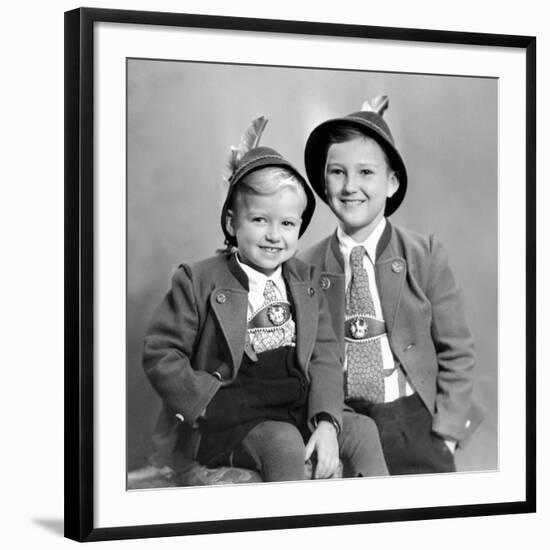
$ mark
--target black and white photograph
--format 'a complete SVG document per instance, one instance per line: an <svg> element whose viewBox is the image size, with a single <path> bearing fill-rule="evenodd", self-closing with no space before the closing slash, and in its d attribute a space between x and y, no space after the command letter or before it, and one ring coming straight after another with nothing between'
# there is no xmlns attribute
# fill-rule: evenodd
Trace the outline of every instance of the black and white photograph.
<svg viewBox="0 0 550 550"><path fill-rule="evenodd" d="M79 541L105 540L372 525L413 522L532 513L536 510L536 464L535 87L535 38L531 36L283 20L177 13L81 8L65 13L65 517L65 537Z"/></svg>
<svg viewBox="0 0 550 550"><path fill-rule="evenodd" d="M81 543L100 543L102 549L215 550L423 550L543 548L550 520L550 485L545 471L550 453L550 378L547 374L549 223L548 163L550 26L543 2L504 3L463 1L317 2L231 0L96 0L86 3L33 1L6 4L2 37L2 367L2 548L64 550Z"/></svg>
<svg viewBox="0 0 550 550"><path fill-rule="evenodd" d="M497 238L498 146L498 81L494 78L190 62L185 60L129 59L127 63L127 339L127 453L128 489L273 481L486 471L498 469ZM294 287L298 284L320 296L313 309ZM359 244L366 267L355 271L350 255ZM266 281L275 282L273 301L265 300ZM291 183L269 183L280 171ZM278 306L282 318L269 318Z"/></svg>

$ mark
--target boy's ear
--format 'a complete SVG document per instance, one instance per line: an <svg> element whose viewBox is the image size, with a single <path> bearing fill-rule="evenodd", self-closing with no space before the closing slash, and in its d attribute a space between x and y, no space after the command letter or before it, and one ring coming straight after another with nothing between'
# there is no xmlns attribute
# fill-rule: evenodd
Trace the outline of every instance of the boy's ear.
<svg viewBox="0 0 550 550"><path fill-rule="evenodd" d="M230 235L234 237L235 235L235 230L233 220L233 211L228 209L227 212L225 222L225 226L227 231Z"/></svg>
<svg viewBox="0 0 550 550"><path fill-rule="evenodd" d="M397 191L399 187L400 184L399 179L397 172L393 171L392 171L388 177L388 185L387 198L391 198Z"/></svg>

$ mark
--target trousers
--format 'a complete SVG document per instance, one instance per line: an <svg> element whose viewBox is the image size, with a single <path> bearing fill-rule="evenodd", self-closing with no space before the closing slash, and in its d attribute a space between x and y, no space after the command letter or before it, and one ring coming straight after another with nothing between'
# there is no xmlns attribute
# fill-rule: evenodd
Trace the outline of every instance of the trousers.
<svg viewBox="0 0 550 550"><path fill-rule="evenodd" d="M259 471L264 481L302 480L309 477L304 463L305 445L304 439L297 427L287 422L266 421L256 425L236 447L231 460L234 466L252 469ZM376 425L372 419L349 411L344 411L342 428L338 436L339 452L343 468L343 477L364 477L389 475L385 460L381 443Z"/></svg>
<svg viewBox="0 0 550 550"><path fill-rule="evenodd" d="M367 404L353 403L352 406L356 412L363 414L374 420L378 429L386 461L390 475L455 472L456 468L453 454L447 446L443 438L432 431L432 416L417 394L399 398L392 402L376 404Z"/></svg>

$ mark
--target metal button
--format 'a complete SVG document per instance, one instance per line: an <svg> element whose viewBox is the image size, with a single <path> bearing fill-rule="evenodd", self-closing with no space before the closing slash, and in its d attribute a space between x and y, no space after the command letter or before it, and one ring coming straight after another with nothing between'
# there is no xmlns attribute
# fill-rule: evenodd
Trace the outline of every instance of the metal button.
<svg viewBox="0 0 550 550"><path fill-rule="evenodd" d="M307 291L309 296L313 296L315 293L315 289L313 287L309 287Z"/></svg>
<svg viewBox="0 0 550 550"><path fill-rule="evenodd" d="M326 277L321 277L320 280L320 286L322 290L326 290L330 288L331 284L331 280Z"/></svg>
<svg viewBox="0 0 550 550"><path fill-rule="evenodd" d="M179 421L183 423L184 421L184 416L182 414L178 413L176 414L175 415L175 416Z"/></svg>
<svg viewBox="0 0 550 550"><path fill-rule="evenodd" d="M465 424L465 428L468 429L471 425L471 420L468 419Z"/></svg>
<svg viewBox="0 0 550 550"><path fill-rule="evenodd" d="M222 293L219 293L216 297L216 301L220 304L222 304L226 302L226 295Z"/></svg>
<svg viewBox="0 0 550 550"><path fill-rule="evenodd" d="M407 351L414 347L414 343L409 343L404 349L404 351Z"/></svg>
<svg viewBox="0 0 550 550"><path fill-rule="evenodd" d="M400 273L403 269L403 265L402 263L398 261L394 261L391 265L391 268L394 273Z"/></svg>

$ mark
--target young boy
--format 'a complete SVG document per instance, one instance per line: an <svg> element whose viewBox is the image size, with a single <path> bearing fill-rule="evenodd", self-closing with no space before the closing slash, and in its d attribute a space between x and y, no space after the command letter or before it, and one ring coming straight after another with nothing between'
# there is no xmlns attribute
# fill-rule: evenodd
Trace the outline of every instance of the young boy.
<svg viewBox="0 0 550 550"><path fill-rule="evenodd" d="M354 410L372 418L377 424L390 474L445 472L455 471L454 453L481 419L481 412L471 401L473 372L475 360L472 336L466 322L462 294L449 267L446 253L436 236L425 237L391 224L387 219L401 204L407 188L407 171L388 126L382 116L388 102L387 97L377 97L372 103L366 102L361 111L322 123L311 132L305 148L305 163L309 180L317 194L327 203L338 219L339 226L335 233L303 253L302 259L323 271L320 282L328 301L334 329L345 350L345 402Z"/></svg>
<svg viewBox="0 0 550 550"><path fill-rule="evenodd" d="M185 449L189 458L209 467L230 465L259 470L264 481L300 480L305 478L305 461L315 458L314 478L327 478L336 474L341 454L346 476L383 475L387 472L375 424L359 415L343 413L342 363L323 295L316 290L319 281L312 268L294 258L299 237L309 224L314 208L314 195L296 169L277 152L267 147L257 147L258 135L254 147L235 160L221 219L228 248L225 253L193 264L180 266L173 278L172 287L156 314L145 341L144 366L149 379L165 404L156 440L169 450Z"/></svg>

